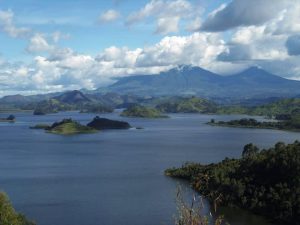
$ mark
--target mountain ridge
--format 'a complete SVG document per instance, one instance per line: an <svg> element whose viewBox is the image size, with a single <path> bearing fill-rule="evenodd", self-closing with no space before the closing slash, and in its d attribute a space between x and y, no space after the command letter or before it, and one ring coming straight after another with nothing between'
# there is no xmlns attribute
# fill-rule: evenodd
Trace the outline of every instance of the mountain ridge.
<svg viewBox="0 0 300 225"><path fill-rule="evenodd" d="M209 71L199 67L187 66L180 66L158 74L148 75L138 75L122 78L113 84L103 90L124 94L127 93L139 95L152 95L156 96L163 95L194 95L206 97L237 97L248 98L261 96L270 97L289 97L300 94L300 81L291 80L275 75L257 67L251 67L241 72L227 76L223 76Z"/></svg>

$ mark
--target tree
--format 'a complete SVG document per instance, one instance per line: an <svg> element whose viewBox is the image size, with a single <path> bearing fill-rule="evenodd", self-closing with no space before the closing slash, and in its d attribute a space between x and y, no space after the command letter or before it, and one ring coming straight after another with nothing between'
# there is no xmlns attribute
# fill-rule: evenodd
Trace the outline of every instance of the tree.
<svg viewBox="0 0 300 225"><path fill-rule="evenodd" d="M244 158L251 157L257 154L259 151L258 147L254 145L251 143L246 145L245 145L242 153L242 157Z"/></svg>

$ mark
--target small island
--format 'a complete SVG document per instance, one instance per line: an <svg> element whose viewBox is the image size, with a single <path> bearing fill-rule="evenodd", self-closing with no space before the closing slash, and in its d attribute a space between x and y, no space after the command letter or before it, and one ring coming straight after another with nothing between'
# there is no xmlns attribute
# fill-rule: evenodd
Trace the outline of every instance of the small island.
<svg viewBox="0 0 300 225"><path fill-rule="evenodd" d="M60 134L64 135L77 134L94 133L97 132L96 130L88 126L83 125L78 122L71 119L64 119L60 122L56 122L54 123L49 127L45 129L47 132L55 134Z"/></svg>
<svg viewBox="0 0 300 225"><path fill-rule="evenodd" d="M283 121L257 121L256 119L250 118L243 118L239 120L221 121L216 121L212 118L210 122L206 123L213 126L236 127L234 128L249 128L268 129L286 130L293 131L300 131L300 127L298 123L295 121L291 119Z"/></svg>
<svg viewBox="0 0 300 225"><path fill-rule="evenodd" d="M127 129L131 128L131 125L128 123L124 121L120 121L107 119L105 118L101 118L98 116L96 116L91 122L87 124L87 126L93 129L99 130L110 129Z"/></svg>
<svg viewBox="0 0 300 225"><path fill-rule="evenodd" d="M133 106L125 110L121 113L121 116L128 117L132 117L149 118L168 118L168 116L161 114L162 113L158 110L157 109L144 106Z"/></svg>
<svg viewBox="0 0 300 225"><path fill-rule="evenodd" d="M10 115L6 118L0 118L0 122L15 122L16 119L14 115Z"/></svg>
<svg viewBox="0 0 300 225"><path fill-rule="evenodd" d="M213 163L206 165L195 163L186 163L180 168L173 168L165 170L165 175L176 178L186 179L191 183L193 188L204 196L208 198L214 206L233 206L243 208L262 215L282 224L297 224L300 219L299 208L300 210L300 201L299 196L300 184L299 180L300 174L300 142L296 141L292 144L285 144L279 141L273 148L261 150L251 143L244 146L241 159L225 159L218 163Z"/></svg>

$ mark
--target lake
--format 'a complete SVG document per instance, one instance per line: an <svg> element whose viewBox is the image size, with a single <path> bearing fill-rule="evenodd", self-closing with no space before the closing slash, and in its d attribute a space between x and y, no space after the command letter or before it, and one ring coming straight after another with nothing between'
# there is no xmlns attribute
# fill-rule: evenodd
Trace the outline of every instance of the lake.
<svg viewBox="0 0 300 225"><path fill-rule="evenodd" d="M174 216L176 212L175 195L179 181L164 176L164 170L169 167L178 166L187 161L206 163L216 162L228 157L240 157L244 145L251 142L260 147L267 148L279 141L290 143L299 138L299 133L274 130L231 128L211 126L204 124L212 118L219 120L239 119L246 116L225 116L190 114L170 114L170 119L155 119L119 118L118 112L102 115L103 117L128 121L132 126L145 128L140 130L135 129L102 131L94 134L63 136L46 133L42 130L33 130L28 127L40 123L49 123L71 117L83 123L89 122L95 115L91 114L81 114L77 112L65 112L43 116L34 116L29 113L16 113L17 123L0 123L0 188L7 192L16 209L36 221L38 225L111 225L115 224L132 225L174 224ZM232 225L267 225L265 221L258 217L244 212L225 209L226 217ZM188 184L180 184L186 188ZM6 117L3 113L0 117Z"/></svg>

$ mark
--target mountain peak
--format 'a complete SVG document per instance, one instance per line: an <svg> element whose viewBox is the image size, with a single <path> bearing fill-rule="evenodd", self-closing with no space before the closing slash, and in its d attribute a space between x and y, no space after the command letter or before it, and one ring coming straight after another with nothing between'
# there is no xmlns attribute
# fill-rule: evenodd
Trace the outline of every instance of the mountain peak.
<svg viewBox="0 0 300 225"><path fill-rule="evenodd" d="M268 72L264 70L260 67L256 66L252 66L250 67L243 71L243 72L254 73L261 72L268 73Z"/></svg>
<svg viewBox="0 0 300 225"><path fill-rule="evenodd" d="M54 98L62 102L67 103L71 103L86 102L90 102L91 100L84 95L81 91L77 90L72 90L74 91L69 91L62 94Z"/></svg>
<svg viewBox="0 0 300 225"><path fill-rule="evenodd" d="M175 74L182 76L192 76L211 77L215 77L215 76L219 77L220 76L214 73L197 66L189 65L179 65L167 71L159 73L162 75L171 75L171 76Z"/></svg>

